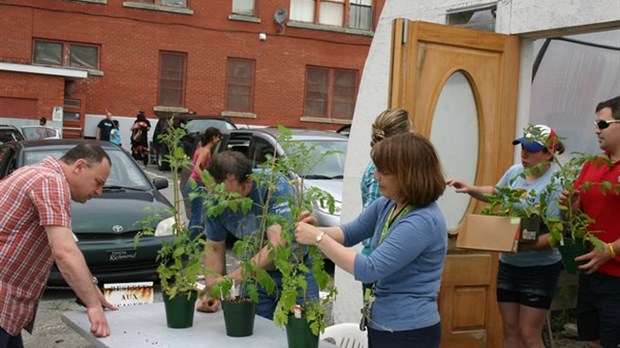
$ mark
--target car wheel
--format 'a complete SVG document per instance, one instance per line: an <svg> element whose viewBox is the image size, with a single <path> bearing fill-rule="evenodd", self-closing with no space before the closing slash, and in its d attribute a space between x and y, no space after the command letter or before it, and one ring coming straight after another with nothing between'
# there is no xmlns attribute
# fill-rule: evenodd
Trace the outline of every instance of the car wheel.
<svg viewBox="0 0 620 348"><path fill-rule="evenodd" d="M157 165L158 169L162 171L166 171L171 170L167 161L165 161L164 156L161 152L162 151L157 151Z"/></svg>

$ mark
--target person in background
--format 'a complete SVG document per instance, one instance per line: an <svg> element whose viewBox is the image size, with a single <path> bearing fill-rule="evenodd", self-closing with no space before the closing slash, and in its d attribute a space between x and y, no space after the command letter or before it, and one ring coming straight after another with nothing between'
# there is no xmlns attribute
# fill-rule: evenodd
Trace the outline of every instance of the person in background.
<svg viewBox="0 0 620 348"><path fill-rule="evenodd" d="M112 115L107 109L106 112L106 118L103 119L98 123L97 128L96 138L99 140L105 141L109 141L110 139L110 132L113 127L114 129L114 124L112 121Z"/></svg>
<svg viewBox="0 0 620 348"><path fill-rule="evenodd" d="M37 307L54 261L66 281L86 307L86 313L91 324L91 332L98 337L107 337L111 332L103 309L117 309L106 301L89 270L71 229L71 200L84 203L94 196L101 195L103 186L110 172L110 158L100 146L84 143L70 150L58 160L49 155L40 163L20 168L0 181L0 251L0 333L0 347L22 348L23 344L21 333L22 328L32 333Z"/></svg>
<svg viewBox="0 0 620 348"><path fill-rule="evenodd" d="M148 156L148 132L151 127L150 121L146 118L144 109L140 109L133 124L130 128L131 132L131 142L132 156L137 160L142 160L142 156Z"/></svg>
<svg viewBox="0 0 620 348"><path fill-rule="evenodd" d="M46 127L47 120L45 117L41 117L39 120L39 126L41 127L37 127L35 131L36 137L38 139L44 139L48 136L47 129L48 128L40 128L42 127Z"/></svg>
<svg viewBox="0 0 620 348"><path fill-rule="evenodd" d="M374 145L371 152L371 158L376 167L374 177L378 182L382 197L378 198L351 222L336 227L316 228L316 219L308 213L295 229L295 238L298 243L306 245L316 245L320 251L337 265L360 281L373 284L371 294L365 298L363 325L368 327L368 343L370 348L439 347L441 338L441 327L437 301L447 248L447 229L445 219L436 202L445 189L445 181L437 154L431 142L419 134L405 133L387 138ZM346 247L354 245L367 238L371 238L372 253L368 255L358 253Z"/></svg>
<svg viewBox="0 0 620 348"><path fill-rule="evenodd" d="M242 269L238 268L226 275L225 253L226 249L226 239L229 234L241 239L245 236L254 233L258 228L265 204L268 210L267 214L274 214L284 217L292 222L293 217L286 198L296 195L293 187L285 177L279 176L269 201L265 201L268 196L268 186L259 184L252 178L252 164L249 159L239 152L227 150L214 155L209 165L208 170L216 184L224 184L226 191L238 193L243 197L249 197L254 203L246 215L240 208L235 211L229 208L217 217L206 217L204 233L206 237L204 259L204 268L210 270L205 278L206 288L201 295L201 299L217 283L225 276L233 279L235 284L242 284L241 273ZM270 295L262 286L258 287L258 301L256 309L256 314L272 321L282 288L282 274L275 267L269 257L269 248L266 244L251 258L258 266L267 270L271 277L276 283L276 291ZM318 286L312 272L308 271L305 275L307 286L306 296L318 299L319 293ZM215 312L219 307L219 300L212 298L204 298L197 304L197 310L203 312ZM280 242L281 225L273 224L266 229L267 238L274 247ZM312 258L305 256L306 266L311 267ZM293 243L292 248L298 248L297 244Z"/></svg>
<svg viewBox="0 0 620 348"><path fill-rule="evenodd" d="M503 321L504 347L533 347L544 348L542 333L546 316L549 311L561 270L561 257L557 248L551 248L548 239L548 233L541 233L535 243L519 244L518 253L500 253L497 280L497 299ZM534 202L529 194L520 204L513 207L517 209L525 205L532 206L540 204L541 194L551 182L555 169L551 167L552 152L560 154L564 152L564 146L557 138L555 131L546 125L535 125L539 132L538 138L544 137L546 144L534 140L534 135L528 133L513 141L513 145L521 145L521 164L515 164L508 169L495 187L469 185L460 180L450 179L447 184L456 188L456 192L468 194L474 198L483 201L489 200L484 196L498 194L496 187L507 187L536 192ZM560 216L558 201L561 188L558 183L556 190L546 198L547 216ZM543 169L534 170L541 164Z"/></svg>
<svg viewBox="0 0 620 348"><path fill-rule="evenodd" d="M117 120L113 120L114 127L111 129L110 134L110 142L111 142L116 145L121 146L121 137L119 129L119 121Z"/></svg>
<svg viewBox="0 0 620 348"><path fill-rule="evenodd" d="M612 166L597 162L586 162L574 185L579 194L573 197L573 207L584 212L596 221L586 228L591 231L596 231L596 236L606 244L603 250L595 247L587 254L577 257L576 261L585 263L578 268L582 271L579 276L577 308L577 323L579 339L589 341L588 347L620 347L620 256L620 220L617 216L620 210L620 96L599 103L596 107L595 131L600 147L611 160ZM612 188L604 193L601 187L603 182L612 183ZM586 183L590 186L587 190L579 190ZM560 202L566 202L566 192L564 192Z"/></svg>
<svg viewBox="0 0 620 348"><path fill-rule="evenodd" d="M211 160L211 155L212 151L221 138L221 134L220 130L214 127L208 127L201 136L201 142L194 152L192 162L192 171L190 175L190 180L194 180L195 184L188 181L186 189L188 195L193 192L198 193L202 192L205 188L205 184L202 180L202 173L208 166ZM200 235L204 227L204 215L203 198L199 195L191 199L191 210L189 222L190 236L193 239Z"/></svg>
<svg viewBox="0 0 620 348"><path fill-rule="evenodd" d="M372 125L371 142L370 141L371 148L379 142L394 135L409 132L413 130L413 126L411 122L407 111L400 108L384 110L375 120ZM363 208L367 208L374 200L380 197L378 181L373 177L376 167L374 163L370 161L362 176L360 184ZM362 254L367 256L371 253L370 238L362 241L363 246ZM362 283L363 293L373 284Z"/></svg>

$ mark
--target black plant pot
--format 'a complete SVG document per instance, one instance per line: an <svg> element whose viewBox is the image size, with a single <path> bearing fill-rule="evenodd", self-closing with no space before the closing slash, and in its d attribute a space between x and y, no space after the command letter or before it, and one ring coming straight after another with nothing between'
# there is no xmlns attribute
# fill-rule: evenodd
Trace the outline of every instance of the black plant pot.
<svg viewBox="0 0 620 348"><path fill-rule="evenodd" d="M311 330L308 322L303 318L295 318L290 316L286 325L286 329L288 345L289 348L317 348L319 343L319 337L313 334Z"/></svg>
<svg viewBox="0 0 620 348"><path fill-rule="evenodd" d="M539 216L533 216L529 217L525 217L521 218L520 225L520 232L519 243L532 243L536 242L540 233L541 228L542 220Z"/></svg>
<svg viewBox="0 0 620 348"><path fill-rule="evenodd" d="M233 337L245 337L253 334L254 323L256 308L256 304L252 301L248 299L242 299L244 300L228 301L222 301L222 308L224 316L226 331L226 335Z"/></svg>
<svg viewBox="0 0 620 348"><path fill-rule="evenodd" d="M177 294L174 298L170 298L164 291L163 298L168 328L188 328L193 326L193 321L195 309L195 304L197 297L197 292L193 291L188 300L187 294Z"/></svg>
<svg viewBox="0 0 620 348"><path fill-rule="evenodd" d="M578 240L568 239L564 238L564 245L558 245L558 248L562 256L562 260L567 273L572 274L579 274L578 266L584 263L573 260L577 257L585 254L589 252L589 246L587 242L583 240Z"/></svg>

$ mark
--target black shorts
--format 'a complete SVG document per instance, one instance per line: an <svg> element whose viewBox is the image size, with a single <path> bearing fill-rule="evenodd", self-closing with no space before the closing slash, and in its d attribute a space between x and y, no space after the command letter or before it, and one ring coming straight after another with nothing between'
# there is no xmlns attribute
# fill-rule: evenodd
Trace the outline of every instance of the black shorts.
<svg viewBox="0 0 620 348"><path fill-rule="evenodd" d="M544 309L549 309L556 290L557 285L561 268L561 262L549 265L539 266L519 267L500 262L499 265L497 283L497 302L503 302L518 303L530 307Z"/></svg>
<svg viewBox="0 0 620 348"><path fill-rule="evenodd" d="M591 275L581 274L579 277L578 300L577 305L577 322L579 339L590 341L600 340L602 347L620 347L620 278L601 274L595 273Z"/></svg>

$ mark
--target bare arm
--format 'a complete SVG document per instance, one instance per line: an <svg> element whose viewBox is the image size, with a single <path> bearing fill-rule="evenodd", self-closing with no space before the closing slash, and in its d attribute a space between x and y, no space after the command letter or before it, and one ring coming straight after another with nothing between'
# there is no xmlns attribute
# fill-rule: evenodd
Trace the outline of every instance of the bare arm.
<svg viewBox="0 0 620 348"><path fill-rule="evenodd" d="M205 269L210 271L206 276L205 280L208 289L216 283L218 278L225 273L225 241L215 241L207 239L205 247L205 251L203 261Z"/></svg>
<svg viewBox="0 0 620 348"><path fill-rule="evenodd" d="M467 193L472 197L480 201L489 202L485 195L492 195L497 194L495 187L491 186L481 186L469 185L461 180L455 179L448 179L446 184L455 188L457 193Z"/></svg>
<svg viewBox="0 0 620 348"><path fill-rule="evenodd" d="M261 248L259 252L252 257L251 262L260 268L265 269L269 267L273 264L273 259L269 257L270 249L269 245L266 245ZM269 241L274 248L279 244L284 244L286 241L280 238L281 226L276 224L269 227L267 232ZM241 270L242 269L238 268L230 273L229 277L233 279L236 284L242 284L241 274Z"/></svg>
<svg viewBox="0 0 620 348"><path fill-rule="evenodd" d="M91 326L91 332L98 337L105 337L110 335L110 329L102 307L103 306L110 309L117 309L102 298L101 292L93 283L91 274L86 264L85 260L74 239L72 231L68 228L59 226L46 226L46 232L54 260L64 278L76 294L85 304L87 308L87 313Z"/></svg>

